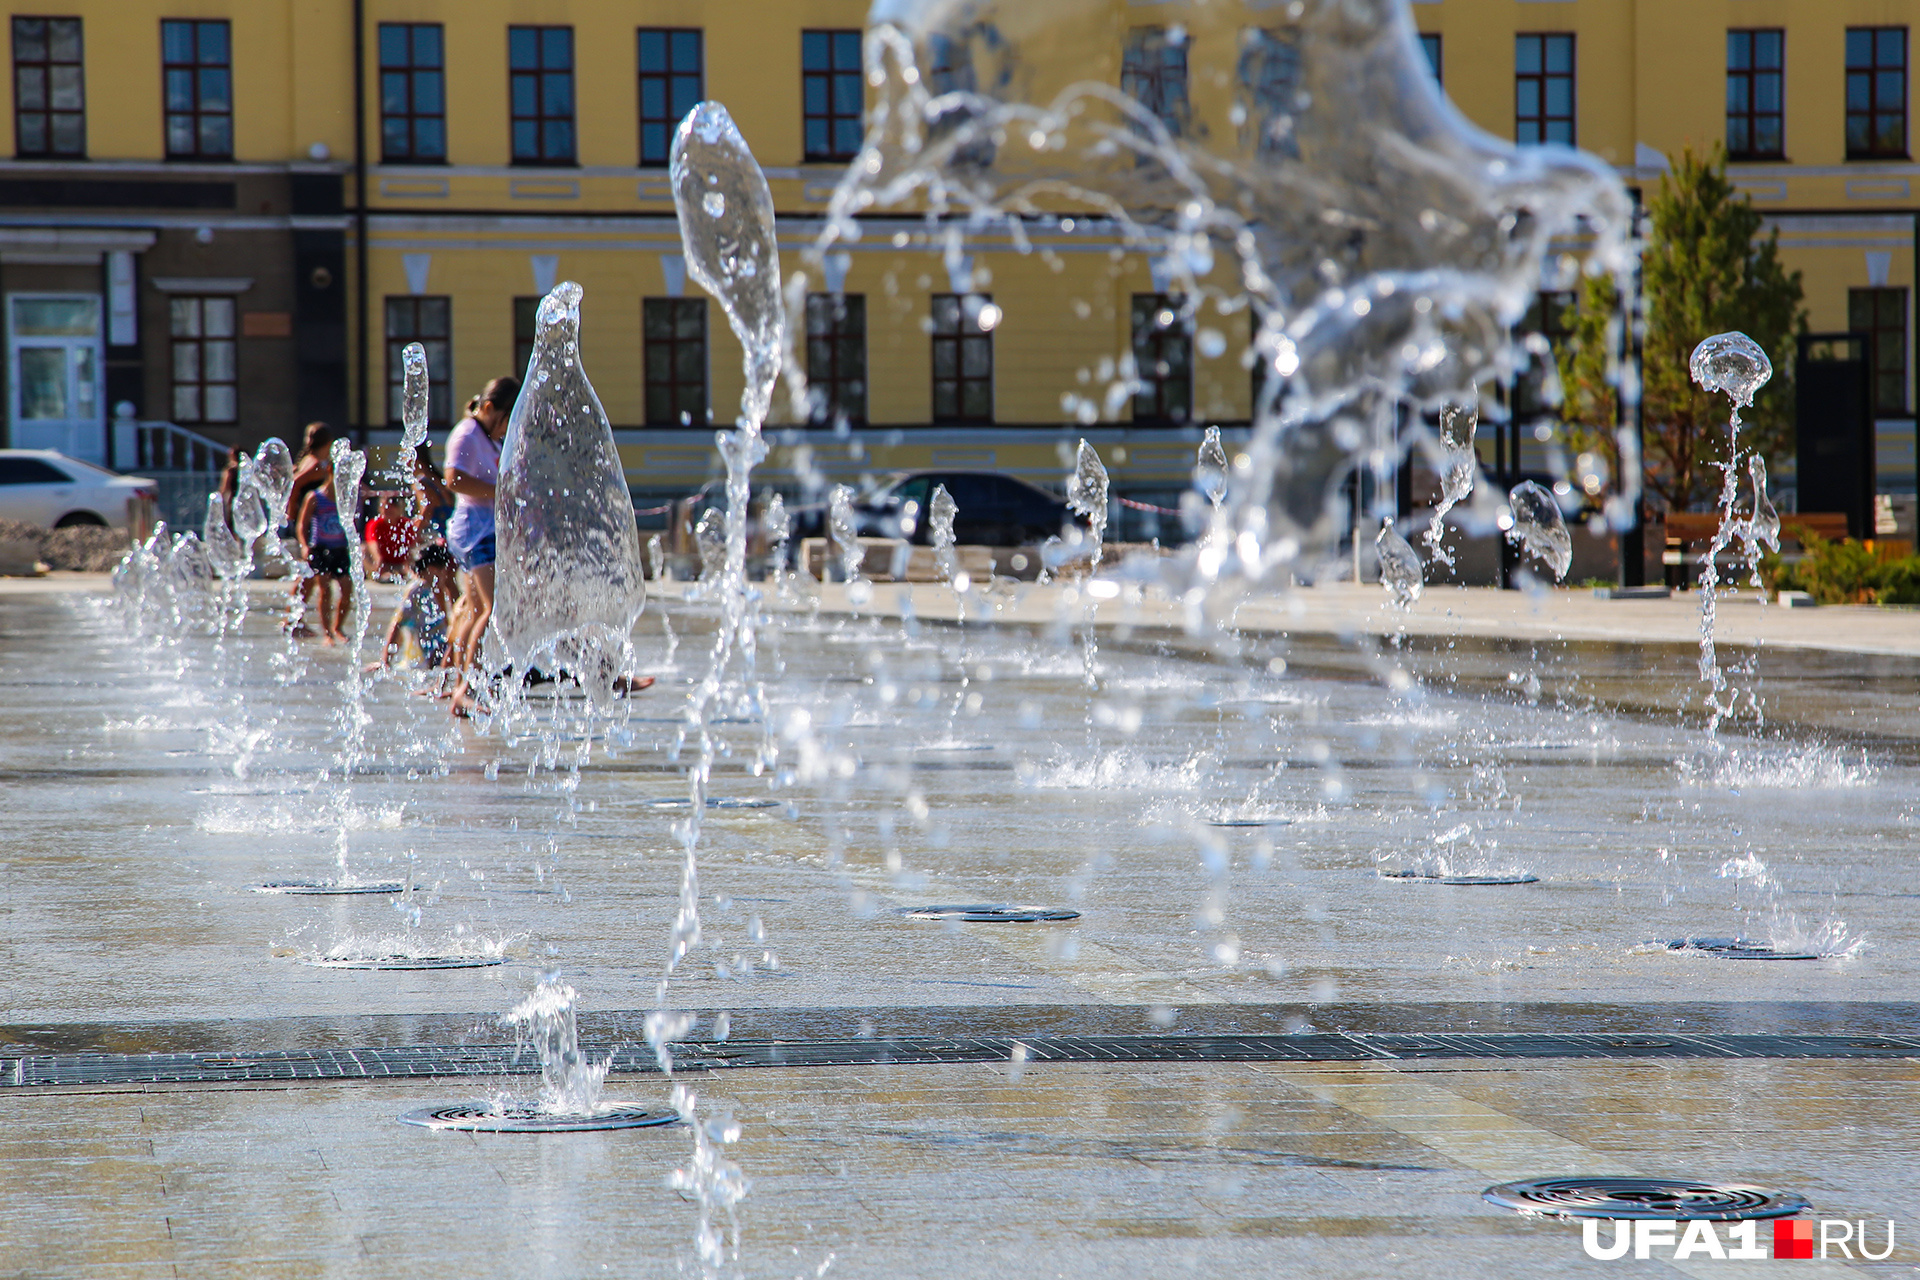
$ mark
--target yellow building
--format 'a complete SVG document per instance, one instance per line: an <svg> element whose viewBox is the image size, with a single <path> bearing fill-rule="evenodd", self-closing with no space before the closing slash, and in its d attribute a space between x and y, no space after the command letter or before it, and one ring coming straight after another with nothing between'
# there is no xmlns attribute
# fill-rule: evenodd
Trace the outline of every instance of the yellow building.
<svg viewBox="0 0 1920 1280"><path fill-rule="evenodd" d="M12 17L14 153L0 174L0 289L7 293L9 442L54 445L125 467L154 466L165 420L217 441L248 443L319 417L377 435L393 423L401 344L429 345L441 425L491 376L520 371L530 341L531 301L559 278L583 283L585 363L622 438L637 494L685 490L713 466L707 420L729 421L740 390L739 352L719 313L686 278L664 165L672 123L699 97L725 101L769 175L791 271L860 135L865 91L858 64L865 0L335 0L75 0ZM1734 144L1733 177L1780 228L1788 265L1803 271L1815 329L1874 329L1883 488L1913 487L1911 290L1920 262L1908 125L1908 0L1558 0L1436 0L1411 9L1446 91L1471 119L1497 136L1579 144L1644 188L1682 145ZM1069 426L1103 447L1120 488L1165 503L1185 484L1199 422L1244 423L1251 398L1245 315L1213 319L1219 334L1155 331L1168 282L1099 221L1033 229L1041 254L1019 254L1004 234L973 238L959 270L926 240L922 218L878 218L814 288L848 298L814 303L808 373L856 428L849 439L813 432L816 463L837 474L909 464L992 465L1056 481ZM1111 3L1101 47L1083 50L1075 73L1124 87L1170 121L1231 137L1249 30L1285 23L1284 6ZM1162 373L1135 397L1104 398L1090 426L1062 403L1129 350Z"/></svg>

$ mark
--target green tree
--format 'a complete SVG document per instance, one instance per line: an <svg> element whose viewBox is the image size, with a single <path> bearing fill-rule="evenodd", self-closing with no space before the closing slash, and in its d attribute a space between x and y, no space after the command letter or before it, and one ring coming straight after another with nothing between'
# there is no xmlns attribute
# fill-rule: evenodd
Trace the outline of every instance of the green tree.
<svg viewBox="0 0 1920 1280"><path fill-rule="evenodd" d="M1724 149L1717 143L1704 161L1685 149L1646 206L1650 226L1641 264L1645 321L1641 370L1646 489L1673 511L1710 506L1722 483L1718 463L1726 455L1728 406L1724 396L1704 392L1692 382L1687 364L1695 346L1706 336L1730 330L1744 331L1768 353L1775 375L1743 417L1742 440L1775 467L1794 444L1792 375L1796 336L1807 329L1800 272L1787 272L1780 263L1777 231L1761 237L1762 218L1745 196L1737 197L1726 177ZM1619 299L1611 277L1586 278L1559 359L1569 441L1576 449L1601 451L1617 472L1616 389L1607 380L1610 353L1619 348Z"/></svg>

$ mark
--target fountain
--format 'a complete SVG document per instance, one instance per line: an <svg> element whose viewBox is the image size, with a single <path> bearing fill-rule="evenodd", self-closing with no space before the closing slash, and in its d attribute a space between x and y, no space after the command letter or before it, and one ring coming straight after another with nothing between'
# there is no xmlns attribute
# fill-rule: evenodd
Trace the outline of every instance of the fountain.
<svg viewBox="0 0 1920 1280"><path fill-rule="evenodd" d="M1727 1092L1757 1113L1788 1112L1823 1058L1910 1059L1912 1016L1858 995L1914 979L1899 864L1920 786L1900 751L1920 704L1857 680L1779 693L1780 769L1734 781L1677 770L1700 736L1655 703L1676 681L1649 645L1620 676L1612 647L1439 624L1446 510L1474 495L1477 386L1508 371L1504 339L1555 235L1586 215L1598 271L1618 270L1625 202L1611 172L1575 153L1516 151L1467 129L1425 78L1403 9L1353 0L1276 8L1301 60L1297 110L1251 124L1275 143L1175 133L1111 93L1021 62L1022 51L1110 44L1111 5L881 2L866 41L873 127L803 271L894 217L942 211L919 245L962 270L969 236L1069 236L1062 207L1091 208L1186 290L1185 321L1222 301L1255 310L1266 393L1243 455L1205 432L1194 463L1206 534L1178 555L1124 560L1107 542L1108 473L1088 440L1072 456L1066 496L1088 529L1051 549L1064 583L970 582L959 561L952 494L928 495L928 538L958 614L912 616L913 590L865 583L850 489L827 499L830 584L783 576L786 500L753 489L789 322L768 185L728 112L705 102L675 132L670 171L689 275L720 302L744 348L741 413L716 436L727 487L696 527L701 583L659 593L663 630L642 634L643 556L607 421L580 362L578 285L552 289L502 464L493 716L450 728L397 684L359 679L368 603L357 553L355 654L341 679L264 680L265 627L233 626L233 701L167 700L205 674L201 613L217 536L155 534L119 571L128 626L76 630L73 649L123 683L100 731L18 681L35 741L118 754L140 813L97 820L145 859L139 889L172 938L199 938L211 960L148 952L152 973L130 993L70 962L17 976L21 1010L81 1004L119 1040L54 1026L0 1066L17 1084L320 1078L295 1165L281 1140L257 1144L263 1169L297 1193L320 1146L377 1151L410 1220L382 1246L411 1266L415 1236L458 1253L442 1269L588 1272L654 1248L710 1275L787 1266L789 1247L818 1275L849 1247L876 1273L928 1269L887 1246L979 1229L981 1199L1021 1253L981 1251L976 1270L1031 1263L1029 1237L1061 1231L1021 1171L1087 1188L1069 1211L1082 1270L1166 1270L1198 1211L1257 1268L1279 1271L1382 1182L1436 1213L1486 1194L1525 1212L1660 1205L1792 1213L1795 1196L1637 1176L1641 1158L1588 1114L1626 1125L1604 1058L1691 1058L1684 1082L1635 1069L1650 1129ZM298 971L309 986L231 981L297 934L273 898L203 914L208 897L335 830L344 890L349 828L362 856L406 859L402 913L454 912L491 965L417 979ZM281 699L272 749L211 819L162 785L178 732L268 696ZM686 1137L680 1161L627 1134L522 1150L408 1138L364 1092L370 1075L478 1077L493 1096L403 1112L427 1129L547 1133L655 1126ZM1371 532L1398 646L1388 654L1357 620L1380 605L1314 618L1345 586L1300 589L1349 531ZM1554 493L1529 481L1505 495L1506 533L1546 578L1568 575L1572 542ZM1443 494L1421 553L1368 502L1410 448L1438 461ZM1764 471L1730 449L1720 548L1778 545ZM1804 1152L1743 1131L1711 1159L1769 1185L1803 1168ZM639 699L633 678L682 637L708 643L706 668ZM1484 1080L1547 1053L1557 1065L1522 1080L1558 1131L1525 1122ZM1749 398L1760 383L1730 338L1703 358L1704 380ZM207 992L223 1021L321 1047L208 1046ZM456 1234L435 1224L520 1211L537 1186L535 1232ZM1157 1062L1188 1072L1144 1131L1137 1078ZM125 945L125 923L65 916L56 946ZM1776 931L1770 964L1729 922L1758 891ZM310 963L390 972L402 953L335 942ZM46 887L18 877L10 911L86 891L49 860ZM665 1105L608 1102L608 1079L659 1072ZM1827 742L1857 711L1882 734L1858 765ZM284 516L283 452L252 466L269 517ZM1159 1218L1118 1202L1106 1186L1145 1167ZM1543 1271L1562 1264L1545 1229L1501 1245ZM748 574L748 522L758 498L774 582ZM244 1137L259 1099L192 1101ZM351 511L366 458L336 445L336 492ZM1835 1202L1874 1203L1873 1177L1837 1169ZM1637 497L1627 464L1604 513L1616 529ZM350 899L314 928L368 937ZM1437 414L1438 433L1391 434L1402 409ZM424 362L407 359L406 404L424 404ZM1734 1075L1720 1059L1772 1057L1785 1068ZM1410 1272L1458 1269L1413 1241ZM143 1097L143 1128L189 1104ZM77 772L59 794L77 808L98 779ZM148 836L191 824L198 850ZM535 1096L498 1083L539 1071Z"/></svg>

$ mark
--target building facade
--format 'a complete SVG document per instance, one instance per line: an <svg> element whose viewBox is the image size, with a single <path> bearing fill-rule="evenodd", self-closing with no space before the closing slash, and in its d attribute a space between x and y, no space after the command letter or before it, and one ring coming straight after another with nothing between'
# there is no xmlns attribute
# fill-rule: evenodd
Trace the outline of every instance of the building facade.
<svg viewBox="0 0 1920 1280"><path fill-rule="evenodd" d="M719 312L686 277L665 168L672 125L701 97L726 102L768 173L788 255L810 242L863 129L862 0L338 0L73 0L10 15L12 158L0 162L0 293L5 293L7 440L133 466L114 414L173 422L220 442L248 444L319 418L377 436L396 421L400 347L424 342L435 382L433 418L443 428L489 377L524 369L535 300L559 278L583 283L583 358L627 450L637 492L672 492L709 474L711 421L729 421L741 387L739 351ZM1728 145L1733 178L1780 229L1787 265L1804 273L1813 328L1872 334L1883 488L1913 488L1913 306L1920 214L1908 121L1911 0L1725 0L1679 5L1637 0L1434 0L1411 9L1436 76L1464 114L1496 136L1588 148L1644 189L1682 146ZM1184 322L1156 265L1097 221L1036 231L1031 255L1003 235L971 238L961 267L926 242L923 218L877 219L807 302L804 352L822 426L838 417L860 430L847 467L966 462L1058 477L1057 442L1069 424L1108 445L1120 486L1171 493L1183 483L1197 423L1245 423L1251 404L1246 315ZM1226 123L1237 93L1264 93L1249 43L1283 31L1285 7L1247 5L1244 12L1112 0L1109 31L1079 64L1179 128ZM1128 352L1141 370L1133 395L1101 397L1091 424L1068 397Z"/></svg>

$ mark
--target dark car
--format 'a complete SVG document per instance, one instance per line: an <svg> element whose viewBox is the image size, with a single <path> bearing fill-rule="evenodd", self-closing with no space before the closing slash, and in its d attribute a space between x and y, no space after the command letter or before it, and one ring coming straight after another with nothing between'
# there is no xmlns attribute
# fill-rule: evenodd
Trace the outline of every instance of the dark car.
<svg viewBox="0 0 1920 1280"><path fill-rule="evenodd" d="M1070 524L1084 525L1063 500L1023 479L995 472L930 470L894 473L856 498L853 507L857 533L864 537L899 538L922 546L931 543L927 509L934 487L944 485L956 506L954 531L957 544L1007 547L1037 544L1059 535ZM826 504L821 502L792 510L794 538L825 536Z"/></svg>

